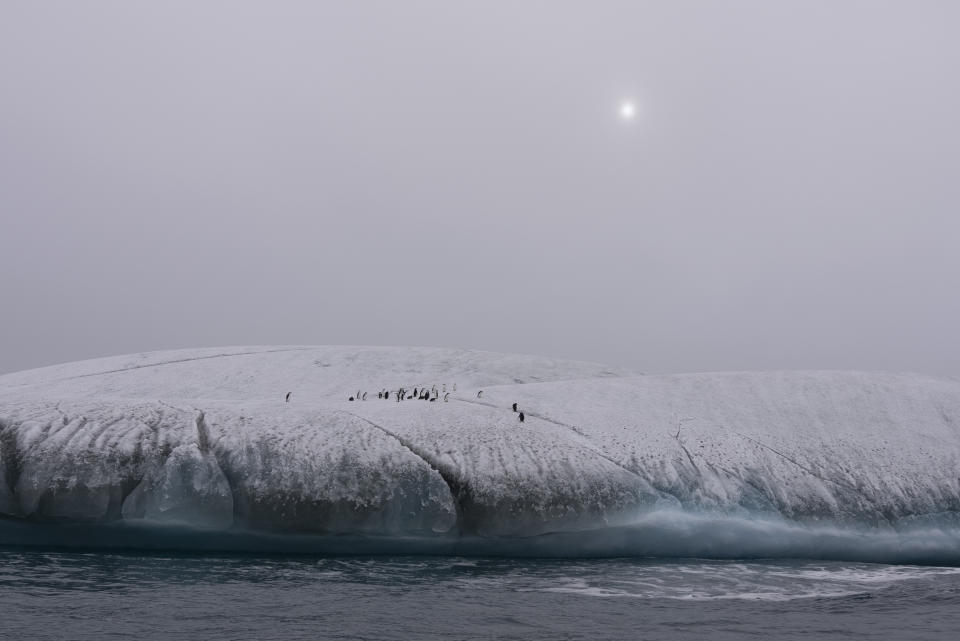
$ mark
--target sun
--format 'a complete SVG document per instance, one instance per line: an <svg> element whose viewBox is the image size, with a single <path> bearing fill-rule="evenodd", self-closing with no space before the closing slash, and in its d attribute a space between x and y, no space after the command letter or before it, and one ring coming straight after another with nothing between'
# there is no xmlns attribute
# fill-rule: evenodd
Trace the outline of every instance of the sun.
<svg viewBox="0 0 960 641"><path fill-rule="evenodd" d="M628 121L632 120L636 117L637 109L635 104L631 100L626 100L620 103L619 112L620 116L623 120Z"/></svg>

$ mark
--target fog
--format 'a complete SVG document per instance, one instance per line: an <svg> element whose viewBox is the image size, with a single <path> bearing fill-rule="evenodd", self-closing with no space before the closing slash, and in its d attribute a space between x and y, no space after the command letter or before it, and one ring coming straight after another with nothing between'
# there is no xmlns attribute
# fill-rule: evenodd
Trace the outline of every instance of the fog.
<svg viewBox="0 0 960 641"><path fill-rule="evenodd" d="M960 220L960 73L960 4L949 2L755 2L163 2L4 2L0 28L0 373L96 356L169 348L253 344L432 345L597 360L650 373L739 369L885 369L960 376ZM627 98L639 107L632 122L618 115Z"/></svg>

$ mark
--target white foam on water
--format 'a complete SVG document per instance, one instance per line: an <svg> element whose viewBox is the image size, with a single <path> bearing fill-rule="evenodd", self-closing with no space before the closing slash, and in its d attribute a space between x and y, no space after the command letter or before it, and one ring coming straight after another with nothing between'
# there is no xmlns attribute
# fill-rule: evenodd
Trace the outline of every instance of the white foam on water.
<svg viewBox="0 0 960 641"><path fill-rule="evenodd" d="M898 582L922 580L960 573L958 568L942 568L860 565L854 566L834 565L815 568L784 566L773 562L757 564L721 564L705 562L695 565L680 565L664 563L631 566L624 563L611 569L605 566L596 571L589 569L590 577L552 577L536 584L516 588L521 591L553 592L588 597L685 600L690 601L739 600L774 601L790 601L799 599L840 598L874 593ZM623 576L635 572L635 577Z"/></svg>

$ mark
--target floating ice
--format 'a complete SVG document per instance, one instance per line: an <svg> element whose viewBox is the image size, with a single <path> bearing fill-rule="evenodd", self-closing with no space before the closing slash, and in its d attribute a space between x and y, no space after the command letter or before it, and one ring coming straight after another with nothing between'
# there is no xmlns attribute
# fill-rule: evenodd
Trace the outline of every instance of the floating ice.
<svg viewBox="0 0 960 641"><path fill-rule="evenodd" d="M175 526L206 532L299 536L375 537L380 541L472 541L478 546L536 536L543 541L570 541L569 549L650 553L725 555L722 550L830 556L829 541L841 540L854 557L856 537L871 536L884 551L905 544L953 559L960 545L960 382L920 376L848 372L739 373L642 376L584 363L478 352L415 348L267 347L151 353L70 364L0 376L0 513L14 529L66 525L134 527L138 533ZM396 400L396 389L451 389L450 401ZM515 401L527 417L522 424L510 407ZM348 401L359 390L368 392L366 401ZM388 401L376 396L384 387L392 392ZM520 548L538 550L528 539Z"/></svg>

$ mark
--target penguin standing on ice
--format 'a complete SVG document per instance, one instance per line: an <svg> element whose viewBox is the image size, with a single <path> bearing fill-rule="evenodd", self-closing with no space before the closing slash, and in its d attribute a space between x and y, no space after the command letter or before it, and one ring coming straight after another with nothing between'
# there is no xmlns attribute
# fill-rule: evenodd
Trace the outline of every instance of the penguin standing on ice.
<svg viewBox="0 0 960 641"><path fill-rule="evenodd" d="M512 410L516 413L518 410L518 405L515 401L512 405Z"/></svg>
<svg viewBox="0 0 960 641"><path fill-rule="evenodd" d="M361 401L362 400L364 401L366 400L367 392L363 392Z"/></svg>
<svg viewBox="0 0 960 641"><path fill-rule="evenodd" d="M477 398L482 398L483 391L481 390L477 392Z"/></svg>
<svg viewBox="0 0 960 641"><path fill-rule="evenodd" d="M519 420L522 424L525 420L525 417L523 411L519 412Z"/></svg>
<svg viewBox="0 0 960 641"><path fill-rule="evenodd" d="M285 402L289 402L292 392L287 392L285 396Z"/></svg>
<svg viewBox="0 0 960 641"><path fill-rule="evenodd" d="M448 392L446 393L445 393L443 398L444 402L448 402L450 393Z"/></svg>

